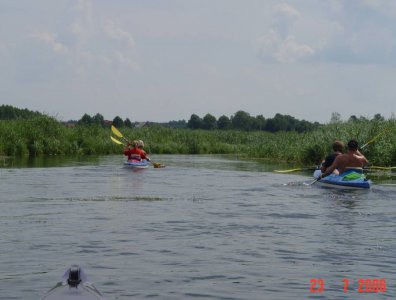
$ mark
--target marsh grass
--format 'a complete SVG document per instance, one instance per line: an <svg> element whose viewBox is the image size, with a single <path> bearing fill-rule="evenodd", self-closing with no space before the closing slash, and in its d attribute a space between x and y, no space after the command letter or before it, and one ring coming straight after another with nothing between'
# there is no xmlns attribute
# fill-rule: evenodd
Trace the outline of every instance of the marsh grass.
<svg viewBox="0 0 396 300"><path fill-rule="evenodd" d="M145 128L119 128L124 136L132 139L141 139L145 141L147 153L156 154L234 154L240 157L268 159L269 160L291 162L299 164L318 164L327 153L331 152L331 144L336 140L340 140L345 143L352 138L357 139L361 146L386 130L388 130L364 149L364 153L373 165L391 166L396 164L396 123L394 119L386 121L365 121L345 122L325 125L314 131L304 133L290 132L282 132L272 133L261 131L248 132L231 130L227 131L216 130L212 131L203 130L173 129L157 126ZM13 156L74 155L122 154L123 147L110 141L111 130L94 125L68 128L51 117L39 117L27 120L0 121L0 155Z"/></svg>

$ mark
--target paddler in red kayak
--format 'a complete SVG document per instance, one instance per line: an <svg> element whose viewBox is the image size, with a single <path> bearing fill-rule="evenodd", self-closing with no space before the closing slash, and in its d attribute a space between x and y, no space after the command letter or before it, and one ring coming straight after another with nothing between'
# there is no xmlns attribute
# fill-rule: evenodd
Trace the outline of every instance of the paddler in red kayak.
<svg viewBox="0 0 396 300"><path fill-rule="evenodd" d="M147 154L143 149L144 145L144 142L141 140L136 141L138 142L138 147L142 152L143 153L146 160L150 161L150 159Z"/></svg>
<svg viewBox="0 0 396 300"><path fill-rule="evenodd" d="M139 160L145 159L149 161L149 159L145 151L140 147L139 146L141 143L144 147L144 145L143 141L139 141L135 140L131 143L133 144L128 144L128 147L124 149L124 155L128 156L128 161L137 160L141 161Z"/></svg>

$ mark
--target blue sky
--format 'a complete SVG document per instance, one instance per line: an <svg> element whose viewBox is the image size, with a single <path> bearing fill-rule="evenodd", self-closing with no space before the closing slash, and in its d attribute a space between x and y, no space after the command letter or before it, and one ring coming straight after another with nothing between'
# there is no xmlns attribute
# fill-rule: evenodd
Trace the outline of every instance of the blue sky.
<svg viewBox="0 0 396 300"><path fill-rule="evenodd" d="M85 113L92 114L101 113L107 120L118 116L136 121L153 121L188 120L193 113L203 117L207 112L217 117L223 115L230 116L239 110L269 118L279 113L310 121L329 122L332 112L338 112L344 120L352 115L372 117L378 112L389 119L396 111L396 2L375 0L294 0L286 1L264 0L94 0L71 1L67 0L46 0L26 1L2 0L0 4L0 103L47 113L62 120L79 119Z"/></svg>

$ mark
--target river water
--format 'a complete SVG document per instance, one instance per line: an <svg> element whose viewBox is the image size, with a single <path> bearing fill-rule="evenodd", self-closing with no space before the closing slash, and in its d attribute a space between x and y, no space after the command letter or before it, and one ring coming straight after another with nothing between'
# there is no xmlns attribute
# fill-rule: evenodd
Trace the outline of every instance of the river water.
<svg viewBox="0 0 396 300"><path fill-rule="evenodd" d="M281 174L270 172L277 167L258 161L245 161L215 156L156 156L154 160L166 164L166 168L135 171L122 168L122 156L104 156L88 161L71 159L56 163L3 166L0 170L0 299L40 299L60 278L67 267L77 264L83 267L89 278L107 299L351 299L389 299L395 297L396 273L396 189L395 185L376 183L370 191L339 191L308 184L313 181L309 173ZM382 279L386 284L386 291L366 293L359 292L359 279ZM347 293L344 293L345 278L348 279ZM320 289L322 283L324 288L323 292L311 292Z"/></svg>

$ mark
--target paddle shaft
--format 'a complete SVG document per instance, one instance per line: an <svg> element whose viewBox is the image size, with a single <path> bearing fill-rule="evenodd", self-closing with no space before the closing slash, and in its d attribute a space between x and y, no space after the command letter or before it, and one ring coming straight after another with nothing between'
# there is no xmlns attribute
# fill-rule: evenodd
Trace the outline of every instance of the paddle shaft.
<svg viewBox="0 0 396 300"><path fill-rule="evenodd" d="M391 129L388 128L384 130L379 134L365 144L359 149L363 149L373 142L388 131Z"/></svg>

